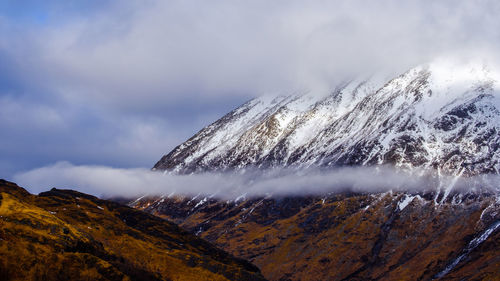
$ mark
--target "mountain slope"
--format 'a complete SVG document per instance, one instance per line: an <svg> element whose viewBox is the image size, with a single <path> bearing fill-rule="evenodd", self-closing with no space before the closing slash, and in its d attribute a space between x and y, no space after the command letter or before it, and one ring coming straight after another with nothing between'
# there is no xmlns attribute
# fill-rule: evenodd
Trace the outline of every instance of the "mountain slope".
<svg viewBox="0 0 500 281"><path fill-rule="evenodd" d="M135 202L135 207L172 221L235 255L249 260L258 266L266 278L274 280L431 280L435 278L443 280L497 280L500 275L500 211L500 200L491 194L475 195L452 194L443 204L436 205L432 194L423 195L386 192L379 194L333 194L324 196L268 197L228 201L214 199L173 197L145 198Z"/></svg>
<svg viewBox="0 0 500 281"><path fill-rule="evenodd" d="M153 169L187 173L196 171L221 170L248 167L295 167L391 164L401 168L410 169L414 167L433 168L451 174L475 175L483 173L500 173L500 95L496 73L479 64L457 65L438 62L417 67L393 79L386 79L374 76L368 79L353 80L340 85L329 95L308 94L273 97L264 97L251 100L204 129L166 155L155 165Z"/></svg>
<svg viewBox="0 0 500 281"><path fill-rule="evenodd" d="M0 180L0 280L264 280L258 269L246 261L235 258L205 241L192 235L173 224L156 217L122 205L74 191L53 189L38 196L32 195L13 183Z"/></svg>

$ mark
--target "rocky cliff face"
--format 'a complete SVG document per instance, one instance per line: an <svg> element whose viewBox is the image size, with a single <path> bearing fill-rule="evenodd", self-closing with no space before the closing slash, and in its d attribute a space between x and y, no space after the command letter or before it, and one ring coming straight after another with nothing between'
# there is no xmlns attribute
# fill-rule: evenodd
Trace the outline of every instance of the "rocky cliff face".
<svg viewBox="0 0 500 281"><path fill-rule="evenodd" d="M186 173L211 170L224 170L251 167L294 167L389 164L408 169L416 167L433 168L449 174L474 175L484 173L500 173L500 93L496 73L479 64L457 66L444 63L434 63L414 68L392 80L374 76L367 79L353 80L340 85L328 95L313 93L275 97L262 97L248 102L204 129L166 155L155 165L154 169Z"/></svg>

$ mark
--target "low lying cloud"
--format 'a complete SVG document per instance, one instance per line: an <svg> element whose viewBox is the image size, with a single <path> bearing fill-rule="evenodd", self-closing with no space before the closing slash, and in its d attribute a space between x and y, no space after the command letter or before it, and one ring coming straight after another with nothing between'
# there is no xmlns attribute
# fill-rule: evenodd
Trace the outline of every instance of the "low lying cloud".
<svg viewBox="0 0 500 281"><path fill-rule="evenodd" d="M120 169L101 166L76 166L66 162L60 162L53 165L18 174L14 178L17 183L34 193L45 191L53 187L64 189L72 189L103 197L119 196L132 198L144 195L167 195L171 194L186 195L194 195L201 194L226 199L235 198L241 195L247 196L316 195L349 191L354 192L415 191L477 191L486 188L490 190L498 188L500 181L499 176L486 176L467 179L449 176L440 176L420 170L416 170L411 173L395 170L386 166L372 167L340 168L326 171L314 170L289 170L277 169L265 171L242 171L231 173L211 173L187 175L166 174L141 168L133 169Z"/></svg>

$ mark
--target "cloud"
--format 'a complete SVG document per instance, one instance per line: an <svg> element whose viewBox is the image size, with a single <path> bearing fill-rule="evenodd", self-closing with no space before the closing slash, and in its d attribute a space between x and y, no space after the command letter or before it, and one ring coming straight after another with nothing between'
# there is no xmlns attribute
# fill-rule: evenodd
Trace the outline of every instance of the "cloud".
<svg viewBox="0 0 500 281"><path fill-rule="evenodd" d="M252 171L229 173L212 173L185 175L166 174L141 168L127 169L120 169L103 166L76 166L66 162L60 162L52 165L17 174L13 179L20 185L35 193L45 191L52 187L72 189L100 196L108 197L117 196L135 198L146 194L153 195L167 195L171 194L186 195L195 195L200 194L225 199L234 199L241 195L249 197L259 196L308 195L321 195L345 191L360 192L413 191L439 191L444 192L447 188L451 188L455 191L463 191L498 190L498 184L500 180L499 176L484 176L472 178L460 178L441 176L421 170L416 170L411 173L402 171L398 171L388 167L348 167L331 170L284 170Z"/></svg>
<svg viewBox="0 0 500 281"><path fill-rule="evenodd" d="M51 58L62 73L66 73L71 84L92 85L93 89L87 89L87 94L106 102L119 96L123 106L140 103L151 98L165 102L175 101L189 93L191 97L205 99L237 95L249 96L266 92L293 90L298 87L315 88L335 82L339 76L357 74L362 71L375 71L380 68L393 68L400 71L442 55L473 56L486 56L491 59L497 52L500 35L500 22L497 17L500 7L496 1L481 1L473 3L469 1L413 1L405 2L390 0L372 2L356 1L279 1L273 4L263 1L250 2L218 1L210 3L199 1L154 1L149 4L130 4L134 12L113 11L88 20L47 32L48 42L58 42L44 45L44 56Z"/></svg>
<svg viewBox="0 0 500 281"><path fill-rule="evenodd" d="M209 99L237 96L247 97L269 91L287 91L299 87L316 88L323 84L329 85L342 75L383 68L405 69L442 55L485 56L491 59L496 55L500 39L500 21L497 16L500 11L500 4L496 1L404 1L386 0L371 2L358 0L350 1L243 1L218 0L213 2L199 1L121 1L119 5L105 5L105 9L58 24L33 28L18 35L19 40L6 41L2 43L16 57L27 56L21 60L21 68L45 78L37 83L49 84L67 98L113 108L148 110L157 105L189 99Z"/></svg>
<svg viewBox="0 0 500 281"><path fill-rule="evenodd" d="M0 96L0 118L2 121L0 126L11 127L16 127L21 126L25 129L35 129L35 128L47 130L65 126L65 122L59 112L53 107L47 105L35 103L35 104L25 101L19 100L12 97L4 96ZM22 112L29 112L29 114L18 114Z"/></svg>

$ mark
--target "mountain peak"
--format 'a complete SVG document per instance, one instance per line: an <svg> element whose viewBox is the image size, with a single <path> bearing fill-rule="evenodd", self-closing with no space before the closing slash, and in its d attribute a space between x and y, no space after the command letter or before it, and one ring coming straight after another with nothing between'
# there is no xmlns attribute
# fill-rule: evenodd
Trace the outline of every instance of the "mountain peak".
<svg viewBox="0 0 500 281"><path fill-rule="evenodd" d="M382 75L374 75L365 79L355 79L339 84L329 95L318 95L311 93L261 97L251 100L200 131L194 136L165 156L155 165L155 169L186 173L201 171L237 169L247 167L294 167L392 164L398 168L409 169L415 167L438 168L445 173L471 175L483 173L498 173L500 166L500 137L500 106L496 73L481 63L455 63L444 59L416 67L392 79L384 79Z"/></svg>

